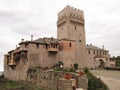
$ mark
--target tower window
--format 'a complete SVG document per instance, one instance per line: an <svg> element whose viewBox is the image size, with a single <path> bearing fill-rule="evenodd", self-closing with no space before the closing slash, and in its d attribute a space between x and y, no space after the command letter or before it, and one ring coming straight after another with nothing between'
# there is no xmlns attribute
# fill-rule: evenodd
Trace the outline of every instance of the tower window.
<svg viewBox="0 0 120 90"><path fill-rule="evenodd" d="M69 44L69 47L72 47L71 41Z"/></svg>
<svg viewBox="0 0 120 90"><path fill-rule="evenodd" d="M82 42L82 40L79 40L79 42Z"/></svg>
<svg viewBox="0 0 120 90"><path fill-rule="evenodd" d="M90 54L90 50L88 50L88 54Z"/></svg>
<svg viewBox="0 0 120 90"><path fill-rule="evenodd" d="M74 26L74 29L76 29L76 26Z"/></svg>

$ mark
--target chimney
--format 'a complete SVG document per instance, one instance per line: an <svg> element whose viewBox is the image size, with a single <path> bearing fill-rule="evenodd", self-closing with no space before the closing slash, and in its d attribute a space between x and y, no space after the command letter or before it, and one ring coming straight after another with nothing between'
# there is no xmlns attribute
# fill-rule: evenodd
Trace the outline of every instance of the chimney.
<svg viewBox="0 0 120 90"><path fill-rule="evenodd" d="M103 44L102 49L104 49L104 45Z"/></svg>
<svg viewBox="0 0 120 90"><path fill-rule="evenodd" d="M31 35L31 41L33 41L33 35Z"/></svg>
<svg viewBox="0 0 120 90"><path fill-rule="evenodd" d="M24 42L24 39L21 39L21 42Z"/></svg>
<svg viewBox="0 0 120 90"><path fill-rule="evenodd" d="M92 46L92 44L89 45Z"/></svg>

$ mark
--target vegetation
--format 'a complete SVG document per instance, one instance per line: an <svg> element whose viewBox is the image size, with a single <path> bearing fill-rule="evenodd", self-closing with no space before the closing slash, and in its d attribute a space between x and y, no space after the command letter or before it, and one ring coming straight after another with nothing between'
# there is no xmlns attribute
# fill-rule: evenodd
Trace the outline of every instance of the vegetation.
<svg viewBox="0 0 120 90"><path fill-rule="evenodd" d="M87 74L88 78L88 90L109 90L107 86L103 83L101 79L94 76L90 73Z"/></svg>
<svg viewBox="0 0 120 90"><path fill-rule="evenodd" d="M120 68L118 67L119 68L115 67L108 67L104 68L107 70L111 70L120 71Z"/></svg>
<svg viewBox="0 0 120 90"><path fill-rule="evenodd" d="M116 64L116 67L120 68L120 56L118 56L115 58L116 62L115 60Z"/></svg>
<svg viewBox="0 0 120 90"><path fill-rule="evenodd" d="M61 65L65 65L64 64L62 61L58 61L59 66Z"/></svg>
<svg viewBox="0 0 120 90"><path fill-rule="evenodd" d="M3 79L4 78L4 74L2 74L1 76L0 74L0 79Z"/></svg>
<svg viewBox="0 0 120 90"><path fill-rule="evenodd" d="M63 68L55 68L52 70L59 71L63 71Z"/></svg>
<svg viewBox="0 0 120 90"><path fill-rule="evenodd" d="M88 68L86 67L84 68L83 69L83 70L85 73L86 74L90 73Z"/></svg>
<svg viewBox="0 0 120 90"><path fill-rule="evenodd" d="M96 77L90 73L88 68L84 68L83 71L87 74L88 80L88 90L109 90L107 86L103 83L101 79Z"/></svg>
<svg viewBox="0 0 120 90"><path fill-rule="evenodd" d="M120 71L120 56L115 57L114 55L112 59L116 61L115 62L116 67L107 67L104 69L109 70L116 70Z"/></svg>
<svg viewBox="0 0 120 90"><path fill-rule="evenodd" d="M31 83L20 81L12 81L4 78L0 78L0 90L43 90L41 89L37 87L36 87Z"/></svg>
<svg viewBox="0 0 120 90"><path fill-rule="evenodd" d="M74 65L75 70L78 70L78 64L76 62Z"/></svg>

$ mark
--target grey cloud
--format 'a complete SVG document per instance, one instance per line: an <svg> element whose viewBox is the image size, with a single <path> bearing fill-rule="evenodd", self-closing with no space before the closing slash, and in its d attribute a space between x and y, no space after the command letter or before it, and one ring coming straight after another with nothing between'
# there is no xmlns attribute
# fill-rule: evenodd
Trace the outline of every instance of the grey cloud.
<svg viewBox="0 0 120 90"><path fill-rule="evenodd" d="M27 25L21 25L17 27L14 27L12 31L19 34L27 35L31 35L37 33L38 33L38 31L42 30L40 31L44 30L42 28L38 28L34 26L26 24Z"/></svg>
<svg viewBox="0 0 120 90"><path fill-rule="evenodd" d="M12 23L10 22L14 23L22 21L24 21L24 19L18 15L20 15L20 13L18 12L10 12L0 11L0 22L3 23Z"/></svg>
<svg viewBox="0 0 120 90"><path fill-rule="evenodd" d="M56 34L55 31L58 32L55 30L51 30L54 28L49 26L46 25L46 26L44 24L42 27L42 25L38 27L34 26L30 24L23 24L25 25L21 24L21 26L19 23L19 26L14 27L12 31L13 32L17 33L18 34L27 35L25 36L35 35L36 37L40 36L38 37L47 37L45 36L49 37L50 34L50 37L53 33L53 35ZM47 29L46 27L47 26Z"/></svg>

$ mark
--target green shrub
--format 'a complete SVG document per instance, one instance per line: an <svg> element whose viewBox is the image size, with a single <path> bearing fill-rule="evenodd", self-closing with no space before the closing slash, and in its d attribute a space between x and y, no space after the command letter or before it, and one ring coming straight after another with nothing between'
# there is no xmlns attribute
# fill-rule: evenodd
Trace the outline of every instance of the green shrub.
<svg viewBox="0 0 120 90"><path fill-rule="evenodd" d="M85 74L89 73L89 69L86 67L84 69L83 67L83 71L85 72Z"/></svg>
<svg viewBox="0 0 120 90"><path fill-rule="evenodd" d="M75 70L78 70L78 64L76 62L74 65Z"/></svg>
<svg viewBox="0 0 120 90"><path fill-rule="evenodd" d="M76 72L74 68L70 68L68 71L68 72L72 72L75 73Z"/></svg>
<svg viewBox="0 0 120 90"><path fill-rule="evenodd" d="M59 66L60 65L64 65L65 64L61 61L58 61Z"/></svg>
<svg viewBox="0 0 120 90"><path fill-rule="evenodd" d="M63 68L54 68L55 71L63 71Z"/></svg>
<svg viewBox="0 0 120 90"><path fill-rule="evenodd" d="M87 73L88 81L88 90L109 90L107 86L103 83L101 79L96 77L90 73Z"/></svg>
<svg viewBox="0 0 120 90"><path fill-rule="evenodd" d="M20 81L13 81L3 78L4 79L0 79L0 90L43 90L37 87L31 83Z"/></svg>
<svg viewBox="0 0 120 90"><path fill-rule="evenodd" d="M0 79L3 79L4 78L4 74L2 74L1 76L0 74Z"/></svg>

